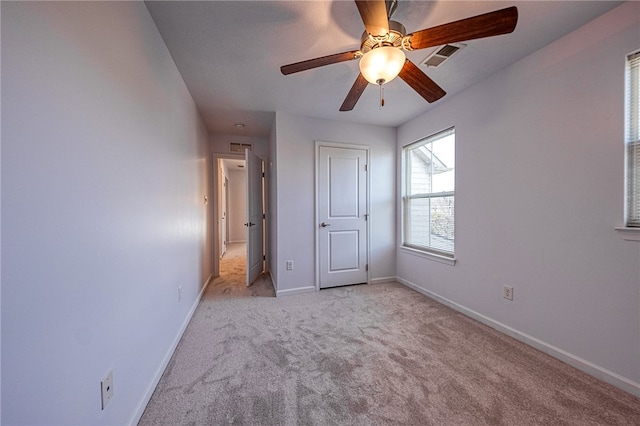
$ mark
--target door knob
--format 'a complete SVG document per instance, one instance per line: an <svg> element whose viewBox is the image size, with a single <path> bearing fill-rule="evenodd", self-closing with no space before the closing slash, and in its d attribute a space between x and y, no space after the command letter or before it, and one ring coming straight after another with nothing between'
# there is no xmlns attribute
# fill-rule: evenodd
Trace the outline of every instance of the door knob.
<svg viewBox="0 0 640 426"><path fill-rule="evenodd" d="M327 227L331 225L324 222L322 222L320 226L323 227Z"/></svg>

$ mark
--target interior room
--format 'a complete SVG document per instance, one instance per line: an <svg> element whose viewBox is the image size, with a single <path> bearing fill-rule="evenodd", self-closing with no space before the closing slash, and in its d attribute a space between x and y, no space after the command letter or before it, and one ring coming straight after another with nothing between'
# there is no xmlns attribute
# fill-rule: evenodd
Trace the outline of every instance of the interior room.
<svg viewBox="0 0 640 426"><path fill-rule="evenodd" d="M571 394L585 382L611 397L597 414L582 410L586 424L633 424L640 419L640 220L640 161L638 135L639 85L631 77L640 49L640 1L283 1L246 1L0 2L1 194L1 272L0 423L8 425L99 424L153 424L145 410L169 395L176 405L154 414L170 423L170 414L200 403L202 418L181 417L182 423L378 424L535 424L573 421L542 410L537 417L516 417L535 406L524 400L497 413L478 390L503 380L520 391L529 383L503 378L499 362L517 365L521 352L546 369L522 368L537 381L556 369L576 381L548 380L552 407L578 405L582 393ZM364 380L377 369L382 374L423 370L435 352L412 333L431 333L428 339L443 341L421 314L433 313L433 328L455 317L464 343L491 353L491 362L474 364L472 351L445 361L462 372L490 366L487 382L471 380L433 384L425 374L388 398L390 412L384 413L383 397L361 388L352 400L328 400L335 382ZM263 396L245 407L189 399L189 384L237 390L259 376L216 377L207 382L186 353L184 377L194 376L177 397L171 393L171 372L178 373L180 347L207 355L213 369L227 347L214 342L218 331L234 342L268 325L259 313L269 314L274 337L248 358L227 357L232 368L251 363L257 375L282 371L283 376L265 376ZM246 289L257 279L274 294L209 304L207 294L219 278L227 244L246 243ZM294 360L291 332L320 351L335 326L368 330L354 346L341 346L340 363L311 356ZM366 80L363 60L385 50L402 56L396 72ZM428 412L452 405L428 397L472 398L483 415ZM390 349L370 336L392 326L399 342ZM305 387L290 374L306 362L314 365ZM504 346L504 354L483 347L487 335ZM322 315L355 314L336 325ZM368 307L373 299L388 307L388 312ZM189 334L199 327L212 341ZM429 176L429 190L415 176Z"/></svg>

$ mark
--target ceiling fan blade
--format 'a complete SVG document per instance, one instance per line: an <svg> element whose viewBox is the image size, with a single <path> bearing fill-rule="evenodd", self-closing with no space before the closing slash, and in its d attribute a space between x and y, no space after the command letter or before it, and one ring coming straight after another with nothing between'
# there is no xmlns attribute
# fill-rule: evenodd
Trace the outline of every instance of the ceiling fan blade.
<svg viewBox="0 0 640 426"><path fill-rule="evenodd" d="M366 1L361 1L357 0L355 1L367 32L371 35L380 36L386 35L389 31L389 27L386 4L384 0Z"/></svg>
<svg viewBox="0 0 640 426"><path fill-rule="evenodd" d="M425 99L430 103L434 102L446 95L446 92L437 84L419 69L417 66L407 59L404 66L398 76L403 80Z"/></svg>
<svg viewBox="0 0 640 426"><path fill-rule="evenodd" d="M282 66L281 71L283 75L287 75L319 67L355 59L359 57L359 50L352 51L334 54L304 61Z"/></svg>
<svg viewBox="0 0 640 426"><path fill-rule="evenodd" d="M357 78L340 108L340 111L351 111L354 107L357 102L368 84L368 81L364 78L362 74L360 73Z"/></svg>
<svg viewBox="0 0 640 426"><path fill-rule="evenodd" d="M415 32L408 35L410 45L412 49L420 49L458 42L493 36L510 33L515 29L518 18L518 11L516 6L511 7L445 24Z"/></svg>

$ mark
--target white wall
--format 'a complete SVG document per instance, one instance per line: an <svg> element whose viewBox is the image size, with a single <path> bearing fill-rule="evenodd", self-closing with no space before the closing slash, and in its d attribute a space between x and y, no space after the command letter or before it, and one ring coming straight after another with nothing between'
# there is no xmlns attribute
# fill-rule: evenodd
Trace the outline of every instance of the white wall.
<svg viewBox="0 0 640 426"><path fill-rule="evenodd" d="M209 195L210 165L207 133L193 102L143 2L59 3L2 2L2 334L2 423L7 424L135 424L210 273L212 244L204 195ZM115 395L105 410L101 411L99 382L109 369L114 371ZM178 301L177 286L183 286L182 301Z"/></svg>
<svg viewBox="0 0 640 426"><path fill-rule="evenodd" d="M347 144L370 145L370 204L371 208L370 225L370 277L374 282L395 276L394 236L395 232L395 148L396 132L394 128L348 123L300 116L279 112L276 115L277 173L277 283L278 295L290 293L315 286L315 141L341 142ZM294 260L294 271L285 271L286 260Z"/></svg>
<svg viewBox="0 0 640 426"><path fill-rule="evenodd" d="M232 243L237 242L246 242L246 228L243 224L247 222L247 214L246 198L247 200L246 187L247 183L246 178L246 169L231 169L228 174L229 184L229 210L228 215L230 235L228 237L228 242Z"/></svg>
<svg viewBox="0 0 640 426"><path fill-rule="evenodd" d="M538 346L577 365L638 394L640 375L640 243L626 241L613 229L623 221L624 118L624 93L625 55L640 48L640 3L631 1L441 104L398 128L398 149L417 139L454 125L456 129L456 266L451 266L419 258L398 249L397 258L398 277L408 283L444 298L510 328L522 338L540 342ZM514 286L514 302L502 299L502 285Z"/></svg>

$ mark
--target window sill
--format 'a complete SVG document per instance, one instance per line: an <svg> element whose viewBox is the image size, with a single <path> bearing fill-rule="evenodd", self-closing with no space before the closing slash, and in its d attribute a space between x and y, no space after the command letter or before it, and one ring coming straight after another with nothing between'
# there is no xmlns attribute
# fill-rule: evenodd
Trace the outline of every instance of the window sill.
<svg viewBox="0 0 640 426"><path fill-rule="evenodd" d="M640 241L640 228L624 227L616 227L615 230L619 232L624 239L630 241Z"/></svg>
<svg viewBox="0 0 640 426"><path fill-rule="evenodd" d="M404 252L412 255L441 263L450 265L454 266L456 262L456 257L449 257L433 253L415 249L403 246L400 246L399 249Z"/></svg>

